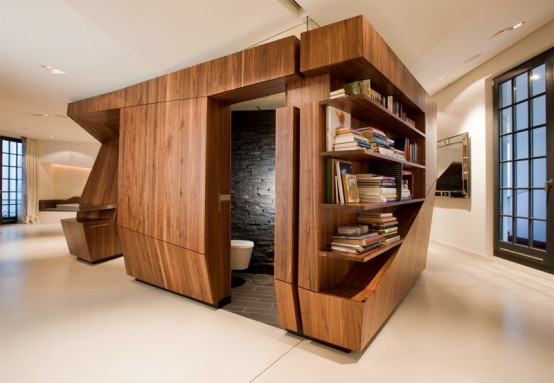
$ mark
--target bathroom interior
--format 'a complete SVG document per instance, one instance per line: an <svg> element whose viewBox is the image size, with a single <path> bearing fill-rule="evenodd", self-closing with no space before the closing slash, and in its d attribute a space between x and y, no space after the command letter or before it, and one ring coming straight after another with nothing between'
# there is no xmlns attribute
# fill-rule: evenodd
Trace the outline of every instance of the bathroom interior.
<svg viewBox="0 0 554 383"><path fill-rule="evenodd" d="M222 309L274 326L278 326L278 320L273 279L274 271L275 188L275 108L284 104L284 95L277 95L233 105L232 110L231 214L231 251L232 289L231 302Z"/></svg>

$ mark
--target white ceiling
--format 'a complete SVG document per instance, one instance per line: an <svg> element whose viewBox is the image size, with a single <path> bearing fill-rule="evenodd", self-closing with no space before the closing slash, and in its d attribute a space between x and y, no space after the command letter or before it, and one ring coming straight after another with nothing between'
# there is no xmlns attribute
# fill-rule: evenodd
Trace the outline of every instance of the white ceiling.
<svg viewBox="0 0 554 383"><path fill-rule="evenodd" d="M43 0L0 0L0 134L66 141L95 141L87 133L65 115L68 102L100 94L244 49L283 31L306 22L284 6L285 0ZM297 0L307 14L321 26L361 14L369 20L429 93L433 94L453 81L539 28L554 18L554 1L454 0L355 0ZM494 38L496 32L520 21L526 21L522 27ZM65 69L65 74L51 74L38 66L45 64ZM303 25L288 32L298 34L307 28ZM35 117L30 113L45 113L50 117ZM439 82L438 78L447 76L446 80Z"/></svg>

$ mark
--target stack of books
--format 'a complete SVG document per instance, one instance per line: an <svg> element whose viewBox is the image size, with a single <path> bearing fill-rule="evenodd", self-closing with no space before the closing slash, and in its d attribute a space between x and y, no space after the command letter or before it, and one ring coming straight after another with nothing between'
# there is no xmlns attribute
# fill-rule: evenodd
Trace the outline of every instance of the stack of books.
<svg viewBox="0 0 554 383"><path fill-rule="evenodd" d="M402 185L401 191L401 195L400 200L408 200L412 198L410 189L409 188L408 184L408 180L403 180Z"/></svg>
<svg viewBox="0 0 554 383"><path fill-rule="evenodd" d="M398 233L398 219L391 213L363 213L358 215L358 223L369 226L369 231L377 233L384 236L384 240L383 243L387 245L396 242L400 240L400 236Z"/></svg>
<svg viewBox="0 0 554 383"><path fill-rule="evenodd" d="M394 156L394 152L392 149L394 145L394 140L387 137L386 133L376 128L372 127L364 127L359 129L358 129L367 139L373 150L381 154L385 155Z"/></svg>
<svg viewBox="0 0 554 383"><path fill-rule="evenodd" d="M396 181L394 177L371 174L356 174L358 194L359 196L360 202L377 203L397 201Z"/></svg>
<svg viewBox="0 0 554 383"><path fill-rule="evenodd" d="M338 226L337 231L332 237L332 241L330 246L331 250L348 253L360 254L376 248L382 245L385 240L385 236L375 231L370 231L369 226L367 225L362 224L358 225L348 225Z"/></svg>
<svg viewBox="0 0 554 383"><path fill-rule="evenodd" d="M340 128L336 130L336 134L333 146L333 150L338 151L349 150L368 149L372 149L372 147L368 140L359 130L348 128Z"/></svg>
<svg viewBox="0 0 554 383"><path fill-rule="evenodd" d="M346 91L343 89L337 89L339 90L331 91L330 94L330 99L334 99L343 97L347 96Z"/></svg>

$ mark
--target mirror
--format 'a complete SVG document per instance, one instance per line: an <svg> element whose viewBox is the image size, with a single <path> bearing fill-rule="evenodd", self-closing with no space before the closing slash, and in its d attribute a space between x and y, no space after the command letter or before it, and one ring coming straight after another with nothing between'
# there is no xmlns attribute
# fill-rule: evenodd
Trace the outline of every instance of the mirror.
<svg viewBox="0 0 554 383"><path fill-rule="evenodd" d="M470 195L470 158L469 137L468 133L465 133L438 141L437 148L437 172L438 176L435 195L448 198L463 198L468 199Z"/></svg>

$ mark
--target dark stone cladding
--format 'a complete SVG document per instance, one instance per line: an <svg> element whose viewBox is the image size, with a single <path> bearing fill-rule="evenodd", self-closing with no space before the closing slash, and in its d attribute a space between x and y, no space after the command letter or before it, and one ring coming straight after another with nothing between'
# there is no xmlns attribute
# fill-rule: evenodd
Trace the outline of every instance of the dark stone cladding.
<svg viewBox="0 0 554 383"><path fill-rule="evenodd" d="M252 240L255 244L249 270L274 264L275 196L275 110L264 110L262 111L236 111L232 113L232 148L231 209L231 231L232 239Z"/></svg>

